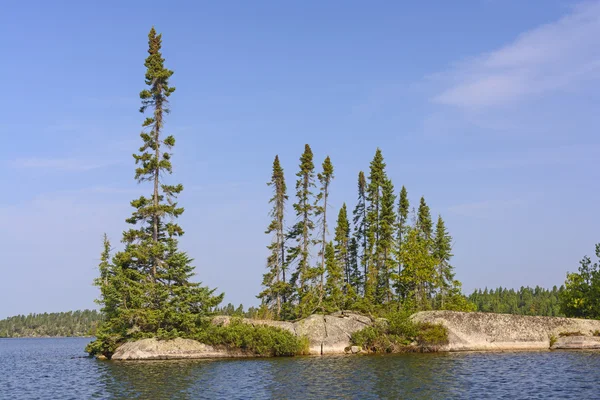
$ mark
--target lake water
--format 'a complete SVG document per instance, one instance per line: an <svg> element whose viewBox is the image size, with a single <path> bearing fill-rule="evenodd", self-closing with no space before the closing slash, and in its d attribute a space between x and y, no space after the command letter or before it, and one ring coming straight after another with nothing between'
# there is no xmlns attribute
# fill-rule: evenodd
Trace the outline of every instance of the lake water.
<svg viewBox="0 0 600 400"><path fill-rule="evenodd" d="M0 399L252 399L322 399L333 398L374 399L378 398L409 399L600 399L600 352L516 352L492 353L414 354L379 356L338 356L261 359L127 362L100 361L90 358L80 358L89 339L75 338L54 339L0 339Z"/></svg>

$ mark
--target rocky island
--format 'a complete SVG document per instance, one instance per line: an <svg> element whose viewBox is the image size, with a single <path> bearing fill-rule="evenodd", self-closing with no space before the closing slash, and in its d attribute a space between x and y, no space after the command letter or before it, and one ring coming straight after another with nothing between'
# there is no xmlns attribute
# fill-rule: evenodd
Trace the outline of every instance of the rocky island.
<svg viewBox="0 0 600 400"><path fill-rule="evenodd" d="M414 314L412 319L422 323L440 324L445 327L448 333L448 343L436 348L436 351L448 352L465 351L545 350L550 349L600 349L600 321L569 318L528 316L471 312L473 313L446 311L425 311ZM289 331L298 337L306 337L309 343L308 354L315 355L348 354L365 353L366 349L353 345L351 339L353 333L383 321L374 320L367 316L354 313L337 313L329 315L314 315L296 322L242 319L243 323L255 326L262 325L272 326ZM113 360L202 359L213 358L256 357L256 354L238 349L231 349L221 346L210 346L191 339L159 340L153 338L124 343L112 355ZM214 324L226 325L230 323L231 317L220 316L213 319ZM413 344L414 351L421 350L417 344Z"/></svg>

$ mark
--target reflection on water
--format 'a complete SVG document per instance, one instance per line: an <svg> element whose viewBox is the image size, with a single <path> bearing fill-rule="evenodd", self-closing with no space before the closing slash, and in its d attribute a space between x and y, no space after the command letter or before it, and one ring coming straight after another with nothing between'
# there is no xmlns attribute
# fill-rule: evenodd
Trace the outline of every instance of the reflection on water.
<svg viewBox="0 0 600 400"><path fill-rule="evenodd" d="M0 339L0 398L13 399L43 398L48 399L134 399L311 399L339 398L350 399L402 398L409 399L538 399L560 398L587 399L600 398L600 352L548 352L417 354L385 356L339 356L266 359L123 362L98 361L90 358L81 358L87 339Z"/></svg>

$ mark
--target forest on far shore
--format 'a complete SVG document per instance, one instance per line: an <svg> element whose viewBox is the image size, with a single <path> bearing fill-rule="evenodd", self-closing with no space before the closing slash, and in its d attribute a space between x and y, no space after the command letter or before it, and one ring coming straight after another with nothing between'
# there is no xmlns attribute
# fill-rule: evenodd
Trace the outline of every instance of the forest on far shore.
<svg viewBox="0 0 600 400"><path fill-rule="evenodd" d="M82 310L52 313L43 313L24 315L19 315L0 320L0 338L39 337L71 337L94 336L98 324L102 318L101 313L96 310L89 310Z"/></svg>

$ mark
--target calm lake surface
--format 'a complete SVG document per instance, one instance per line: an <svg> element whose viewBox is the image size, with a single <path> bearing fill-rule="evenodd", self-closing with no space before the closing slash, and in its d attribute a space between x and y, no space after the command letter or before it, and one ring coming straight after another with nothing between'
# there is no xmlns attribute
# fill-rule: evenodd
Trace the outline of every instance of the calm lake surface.
<svg viewBox="0 0 600 400"><path fill-rule="evenodd" d="M84 357L83 348L90 339L74 338L54 339L0 339L0 399L223 399L322 399L333 398L374 399L378 398L403 399L600 399L600 352L537 352L422 354L379 356L304 357L269 359L121 362L100 361Z"/></svg>

